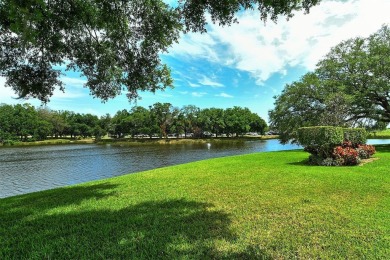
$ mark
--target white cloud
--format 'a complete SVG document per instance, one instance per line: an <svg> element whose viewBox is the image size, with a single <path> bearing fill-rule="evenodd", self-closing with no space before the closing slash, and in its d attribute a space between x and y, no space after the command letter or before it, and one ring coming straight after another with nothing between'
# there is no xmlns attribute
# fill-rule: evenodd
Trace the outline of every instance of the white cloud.
<svg viewBox="0 0 390 260"><path fill-rule="evenodd" d="M208 94L205 92L193 92L190 94L194 97L202 97Z"/></svg>
<svg viewBox="0 0 390 260"><path fill-rule="evenodd" d="M18 99L18 95L10 88L5 86L6 79L4 77L0 77L0 105L1 103L10 104L20 104L29 103L35 106L39 106L41 103L41 102L35 99Z"/></svg>
<svg viewBox="0 0 390 260"><path fill-rule="evenodd" d="M194 57L210 60L208 61L219 61L218 54L215 49L217 42L212 38L210 34L189 33L187 34L182 34L179 40L179 44L174 44L174 47L169 49L168 55L174 55L172 56L179 55L181 58L190 59Z"/></svg>
<svg viewBox="0 0 390 260"><path fill-rule="evenodd" d="M75 90L70 91L69 89L65 89L65 92L63 92L61 91L56 89L53 94L53 96L49 99L53 100L64 99L70 99L79 98L87 96L86 94L81 91L73 91Z"/></svg>
<svg viewBox="0 0 390 260"><path fill-rule="evenodd" d="M0 77L0 103L15 103L15 99L14 98L18 97L17 96L11 88L5 86L6 79L4 77Z"/></svg>
<svg viewBox="0 0 390 260"><path fill-rule="evenodd" d="M61 77L60 79L65 85L66 86L70 86L78 88L83 88L85 83L88 81L83 79L78 78L66 77Z"/></svg>
<svg viewBox="0 0 390 260"><path fill-rule="evenodd" d="M65 93L57 89L55 90L53 96L49 99L53 100L68 99L78 98L87 96L86 91L83 87L85 81L80 79L65 77L61 77L61 79L65 84L66 88ZM17 99L17 94L10 88L5 86L5 81L6 81L4 77L0 77L0 103L14 104L19 103L30 103L37 106L41 104L40 100L34 99Z"/></svg>
<svg viewBox="0 0 390 260"><path fill-rule="evenodd" d="M224 87L224 85L208 77L204 76L203 77L200 81L199 79L199 82L200 84L206 86L210 86L215 88L219 88Z"/></svg>
<svg viewBox="0 0 390 260"><path fill-rule="evenodd" d="M214 96L219 97L228 98L232 98L235 97L226 93L223 92Z"/></svg>
<svg viewBox="0 0 390 260"><path fill-rule="evenodd" d="M87 81L83 79L70 77L61 77L60 79L64 84L65 88L65 92L63 92L58 89L55 90L53 95L51 99L55 100L56 99L68 99L79 98L88 96L88 91L84 86L84 85Z"/></svg>
<svg viewBox="0 0 390 260"><path fill-rule="evenodd" d="M188 82L188 85L193 88L197 88L202 86L201 85L192 83L190 82Z"/></svg>
<svg viewBox="0 0 390 260"><path fill-rule="evenodd" d="M269 20L265 26L263 22L259 20L259 15L257 11L246 11L241 13L239 17L239 24L234 24L229 27L222 27L210 23L207 34L198 34L190 33L183 36L179 43L171 48L171 55L189 58L203 59L248 72L256 79L257 84L261 85L275 73L286 74L286 68L300 66L308 70L314 69L317 62L334 46L344 40L354 37L361 36L366 37L376 31L385 23L390 23L390 17L388 13L390 9L390 1L376 0L351 0L347 1L335 0L323 0L319 5L312 8L309 14L305 15L301 12L296 13L294 17L288 21L283 17L279 17L277 25Z"/></svg>

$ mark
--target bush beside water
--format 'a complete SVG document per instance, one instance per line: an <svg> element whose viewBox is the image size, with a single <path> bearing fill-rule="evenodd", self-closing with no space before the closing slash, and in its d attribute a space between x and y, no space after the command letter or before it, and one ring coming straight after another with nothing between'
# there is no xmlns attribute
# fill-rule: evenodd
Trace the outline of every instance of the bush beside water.
<svg viewBox="0 0 390 260"><path fill-rule="evenodd" d="M346 128L327 126L318 126L316 127L306 127L298 129L298 140L301 145L304 146L304 150L310 153L309 160L309 164L313 165L330 166L351 166L360 164L361 160L370 158L375 152L375 147L371 145L366 145L367 138L367 134L364 128Z"/></svg>

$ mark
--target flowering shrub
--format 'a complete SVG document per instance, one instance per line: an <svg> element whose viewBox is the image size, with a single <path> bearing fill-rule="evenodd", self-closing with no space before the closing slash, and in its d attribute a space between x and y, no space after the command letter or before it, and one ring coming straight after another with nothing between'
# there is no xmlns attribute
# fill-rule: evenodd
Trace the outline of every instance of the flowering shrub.
<svg viewBox="0 0 390 260"><path fill-rule="evenodd" d="M371 157L376 151L374 146L372 145L359 145L357 149L358 153L359 153L359 157L362 159L367 159Z"/></svg>
<svg viewBox="0 0 390 260"><path fill-rule="evenodd" d="M366 159L371 157L375 152L375 147L371 145L365 145L366 139L366 133L365 129L359 128L347 129L343 129L339 127L323 126L319 126L317 127L304 127L298 129L298 140L300 144L304 146L304 150L310 153L309 164L316 165L331 166L352 165L356 165L360 163L361 159Z"/></svg>
<svg viewBox="0 0 390 260"><path fill-rule="evenodd" d="M335 160L342 159L343 159L343 165L356 165L360 163L360 159L359 154L357 150L351 147L349 147L337 146L336 148L335 146L333 153L333 157Z"/></svg>
<svg viewBox="0 0 390 260"><path fill-rule="evenodd" d="M370 157L366 150L358 148L357 150L358 154L361 159L368 159Z"/></svg>

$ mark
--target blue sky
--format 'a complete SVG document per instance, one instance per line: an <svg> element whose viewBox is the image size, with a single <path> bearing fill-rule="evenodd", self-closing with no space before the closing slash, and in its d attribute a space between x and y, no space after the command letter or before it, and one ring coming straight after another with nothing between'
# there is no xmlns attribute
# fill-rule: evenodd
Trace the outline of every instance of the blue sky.
<svg viewBox="0 0 390 260"><path fill-rule="evenodd" d="M242 12L239 16L239 23L228 27L222 27L209 23L207 34L191 33L182 36L179 43L173 45L168 52L161 55L162 61L170 66L175 88L155 93L141 93L142 99L136 104L146 107L157 102L168 102L177 107L193 104L201 108L213 107L224 108L236 106L247 107L268 121L268 111L273 108L274 96L280 94L285 85L299 79L303 74L314 69L317 62L334 46L343 40L358 36L366 37L376 31L384 24L390 24L390 0L341 0L337 1L323 0L320 5L311 9L310 14L296 13L294 17L288 21L281 16L277 24L269 21L265 24L259 20L259 14L255 11ZM129 103L124 94L105 103L90 96L89 90L83 87L85 80L79 73L69 72L62 79L66 85L66 93L56 91L47 107L56 110L69 110L82 113L92 113L100 116L106 113L114 115L116 111L131 108L135 103ZM31 99L27 101L13 99L15 95L11 89L4 87L5 79L0 77L0 103L14 104L26 102L39 106L41 102ZM164 0L168 3L178 0Z"/></svg>

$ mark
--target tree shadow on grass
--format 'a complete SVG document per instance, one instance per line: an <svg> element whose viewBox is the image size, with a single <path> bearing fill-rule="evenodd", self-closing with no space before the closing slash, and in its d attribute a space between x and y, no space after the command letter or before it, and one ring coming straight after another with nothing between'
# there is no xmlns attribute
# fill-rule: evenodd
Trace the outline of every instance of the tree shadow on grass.
<svg viewBox="0 0 390 260"><path fill-rule="evenodd" d="M309 164L309 160L307 159L305 159L301 161L286 163L289 165L300 166L315 167L316 165Z"/></svg>
<svg viewBox="0 0 390 260"><path fill-rule="evenodd" d="M110 194L105 194L102 190L112 188L110 184L94 185L85 190L76 187L66 190L36 195L29 201L28 197L11 200L7 204L0 203L1 209L0 216L2 220L0 224L0 259L41 259L45 258L62 259L175 259L179 258L202 259L269 259L262 250L255 246L236 245L237 237L230 229L231 221L228 214L220 210L216 210L212 204L181 199L158 201L149 201L116 209L108 204L101 205L95 204L97 208L79 208L74 210L50 212L51 206L68 205L80 202L87 198L102 198ZM68 193L84 193L85 198L75 198ZM23 206L28 215L24 215L20 218ZM46 209L46 213L37 213ZM64 198L57 197L63 194ZM11 207L17 206L16 210Z"/></svg>
<svg viewBox="0 0 390 260"><path fill-rule="evenodd" d="M76 186L66 187L49 190L1 199L0 202L0 220L12 219L16 219L19 221L26 217L58 207L73 205L78 205L83 201L91 199L99 200L112 195L113 191L118 185L107 183L103 183L87 186Z"/></svg>

